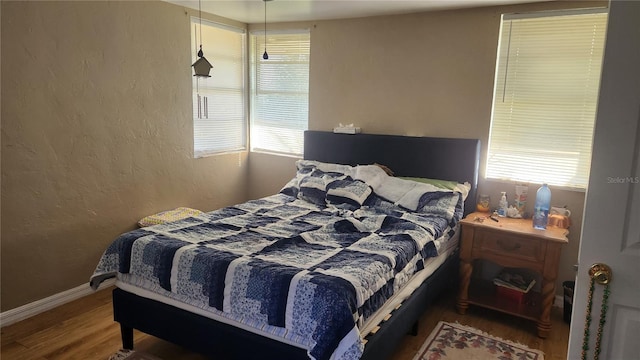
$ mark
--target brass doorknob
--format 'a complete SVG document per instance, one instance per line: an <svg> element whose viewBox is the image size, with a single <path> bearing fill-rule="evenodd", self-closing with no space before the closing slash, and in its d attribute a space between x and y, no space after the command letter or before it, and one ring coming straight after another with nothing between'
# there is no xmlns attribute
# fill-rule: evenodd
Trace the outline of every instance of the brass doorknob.
<svg viewBox="0 0 640 360"><path fill-rule="evenodd" d="M595 263L590 267L589 271L589 275L598 283L602 285L606 285L611 281L612 277L612 273L611 269L608 265L601 263Z"/></svg>

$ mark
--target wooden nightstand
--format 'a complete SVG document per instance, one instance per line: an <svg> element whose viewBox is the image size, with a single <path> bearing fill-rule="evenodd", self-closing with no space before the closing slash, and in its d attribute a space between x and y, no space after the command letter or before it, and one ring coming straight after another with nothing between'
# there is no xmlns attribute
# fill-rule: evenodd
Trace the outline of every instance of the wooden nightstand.
<svg viewBox="0 0 640 360"><path fill-rule="evenodd" d="M562 245L568 243L566 229L549 227L545 230L533 229L531 220L504 218L498 218L498 222L489 219L488 213L472 213L461 221L460 270L460 282L457 300L457 311L464 315L470 303L476 305L536 321L539 337L546 338L551 330L550 314L555 295L555 284L558 273L558 265ZM534 271L540 275L542 280L540 292L530 291L526 295L526 301L520 302L497 296L495 286L490 279L483 279L475 273L472 277L475 259L488 260L502 267L526 268ZM476 218L484 219L481 223Z"/></svg>

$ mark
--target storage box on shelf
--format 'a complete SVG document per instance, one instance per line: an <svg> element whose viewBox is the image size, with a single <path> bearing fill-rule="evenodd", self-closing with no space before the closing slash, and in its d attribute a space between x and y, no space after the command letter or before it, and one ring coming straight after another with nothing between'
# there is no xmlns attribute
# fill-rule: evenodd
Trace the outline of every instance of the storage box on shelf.
<svg viewBox="0 0 640 360"><path fill-rule="evenodd" d="M493 282L496 287L496 291L497 295L513 300L519 303L523 303L526 296L531 290L535 284L536 281L533 275L524 269L516 268L503 268L493 280Z"/></svg>
<svg viewBox="0 0 640 360"><path fill-rule="evenodd" d="M503 286L495 285L496 291L496 295L515 302L520 304L525 302L525 299L526 293L505 287Z"/></svg>

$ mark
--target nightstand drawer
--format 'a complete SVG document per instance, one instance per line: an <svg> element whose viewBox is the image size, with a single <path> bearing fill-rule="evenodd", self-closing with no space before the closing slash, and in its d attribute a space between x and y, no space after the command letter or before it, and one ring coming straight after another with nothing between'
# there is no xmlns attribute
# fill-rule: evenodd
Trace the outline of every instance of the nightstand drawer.
<svg viewBox="0 0 640 360"><path fill-rule="evenodd" d="M484 231L477 235L474 245L474 250L478 250L484 253L489 252L499 255L520 258L525 260L538 261L544 261L544 255L542 241L529 237L525 238L507 234L500 232Z"/></svg>

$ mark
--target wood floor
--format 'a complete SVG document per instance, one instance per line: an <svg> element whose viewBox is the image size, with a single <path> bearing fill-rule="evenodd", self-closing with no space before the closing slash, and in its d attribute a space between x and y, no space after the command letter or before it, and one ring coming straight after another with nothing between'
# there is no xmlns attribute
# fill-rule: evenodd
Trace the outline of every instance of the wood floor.
<svg viewBox="0 0 640 360"><path fill-rule="evenodd" d="M111 291L106 289L18 323L2 328L0 355L1 360L52 360L56 359L73 360L107 360L110 355L121 347L119 325L112 320ZM444 294L434 306L421 317L418 336L406 336L391 360L411 360L438 321L456 322L477 328L498 337L520 343L544 351L546 360L557 359L566 359L569 330L569 325L563 322L561 308L554 307L552 314L553 328L550 336L546 339L541 339L536 336L536 328L533 322L474 307L470 307L465 316L455 313L454 294ZM157 356L165 360L207 360L204 356L190 352L179 347L143 333L135 332L135 348Z"/></svg>

